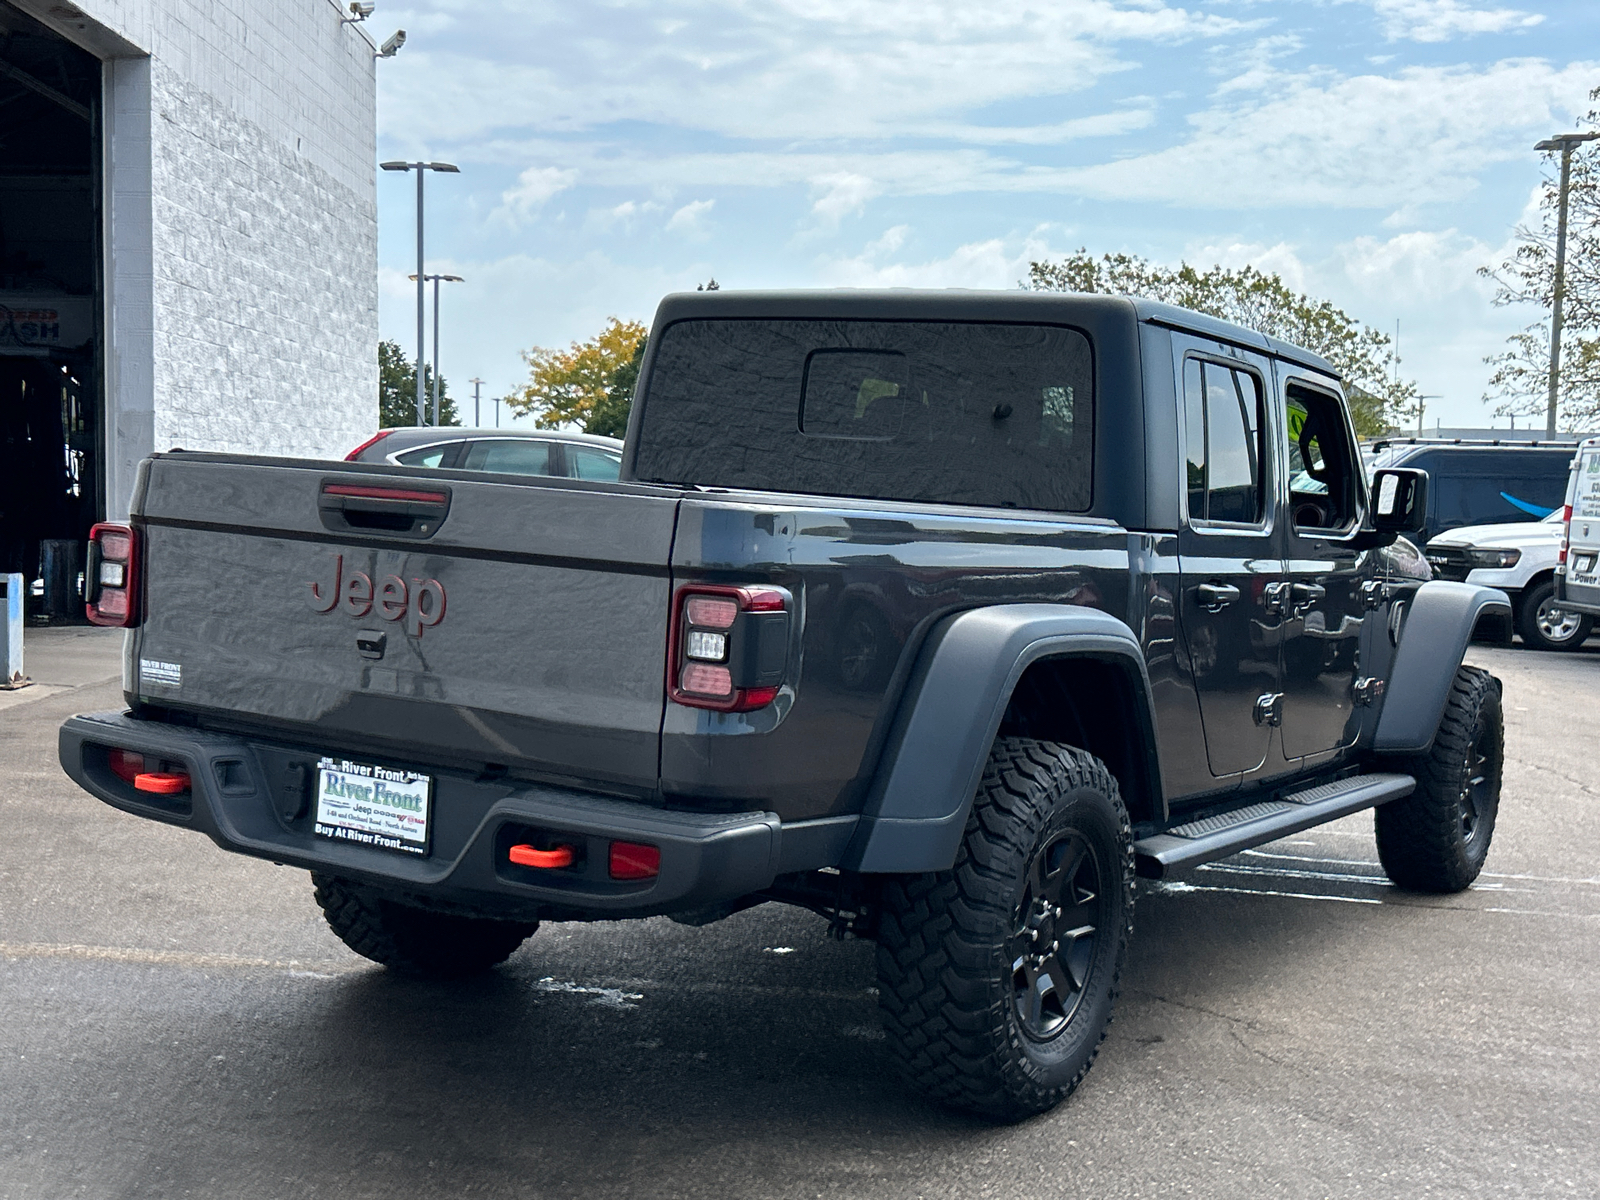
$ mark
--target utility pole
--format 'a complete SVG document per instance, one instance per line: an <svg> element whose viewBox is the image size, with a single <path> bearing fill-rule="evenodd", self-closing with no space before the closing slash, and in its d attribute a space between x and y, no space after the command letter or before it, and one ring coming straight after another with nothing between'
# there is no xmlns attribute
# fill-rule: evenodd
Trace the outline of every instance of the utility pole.
<svg viewBox="0 0 1600 1200"><path fill-rule="evenodd" d="M474 427L481 427L480 406L480 395L481 387L484 381L480 378L475 377L469 381L474 387Z"/></svg>
<svg viewBox="0 0 1600 1200"><path fill-rule="evenodd" d="M500 428L500 410L501 398L494 398L495 408L495 428Z"/></svg>
<svg viewBox="0 0 1600 1200"><path fill-rule="evenodd" d="M417 281L416 415L416 425L424 426L425 378L425 359L424 340L425 326L424 307L425 303L424 212L424 177L426 171L459 173L459 168L452 164L441 162L425 162L387 161L380 164L382 170L404 172L413 170L417 171L417 274L411 277Z"/></svg>
<svg viewBox="0 0 1600 1200"><path fill-rule="evenodd" d="M440 317L439 286L440 282L462 282L465 278L452 275L434 274L420 277L433 283L433 352L432 375L432 418L430 424L437 427L440 422L441 377L439 355L439 337Z"/></svg>
<svg viewBox="0 0 1600 1200"><path fill-rule="evenodd" d="M1563 320L1565 248L1568 220L1568 198L1571 154L1576 146L1600 138L1600 132L1561 134L1536 144L1535 149L1541 151L1561 151L1561 163L1558 199L1558 224L1551 328L1546 433L1552 439L1556 436L1560 362L1560 346Z"/></svg>

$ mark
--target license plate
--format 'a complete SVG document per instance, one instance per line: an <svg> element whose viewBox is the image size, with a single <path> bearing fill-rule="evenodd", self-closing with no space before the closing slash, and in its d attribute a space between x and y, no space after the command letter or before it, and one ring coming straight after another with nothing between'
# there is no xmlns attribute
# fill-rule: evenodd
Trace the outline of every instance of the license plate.
<svg viewBox="0 0 1600 1200"><path fill-rule="evenodd" d="M1574 556L1573 569L1575 574L1586 575L1594 570L1597 556L1593 553Z"/></svg>
<svg viewBox="0 0 1600 1200"><path fill-rule="evenodd" d="M421 856L428 854L433 779L426 774L348 760L323 757L319 762L314 829L318 836Z"/></svg>

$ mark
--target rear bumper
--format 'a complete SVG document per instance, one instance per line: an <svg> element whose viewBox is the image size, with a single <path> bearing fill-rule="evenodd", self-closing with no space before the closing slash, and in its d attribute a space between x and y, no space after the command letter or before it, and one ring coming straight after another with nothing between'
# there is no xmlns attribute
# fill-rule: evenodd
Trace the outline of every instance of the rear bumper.
<svg viewBox="0 0 1600 1200"><path fill-rule="evenodd" d="M1600 585L1575 583L1567 579L1565 572L1557 570L1556 598L1561 608L1582 614L1600 616Z"/></svg>
<svg viewBox="0 0 1600 1200"><path fill-rule="evenodd" d="M347 879L426 902L506 918L599 919L648 916L711 905L765 890L781 874L837 864L855 829L855 816L784 824L773 812L699 813L672 811L553 786L478 779L466 772L435 771L433 833L429 856L421 857L319 837L313 832L310 793L321 751L107 713L72 717L59 730L59 757L66 774L91 794L124 812L201 831L224 849ZM189 793L168 797L141 793L111 771L106 754L115 747L186 770L191 780ZM612 880L607 866L610 840L650 843L661 849L660 874L642 882ZM558 870L528 868L509 863L510 844L541 839L582 847L574 866Z"/></svg>

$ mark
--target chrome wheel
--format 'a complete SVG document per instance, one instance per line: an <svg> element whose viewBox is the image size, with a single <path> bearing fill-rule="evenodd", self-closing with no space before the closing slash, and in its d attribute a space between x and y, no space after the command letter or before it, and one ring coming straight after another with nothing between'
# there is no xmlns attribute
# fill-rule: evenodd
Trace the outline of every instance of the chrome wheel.
<svg viewBox="0 0 1600 1200"><path fill-rule="evenodd" d="M1581 615L1561 610L1553 596L1541 601L1535 613L1535 623L1541 635L1552 643L1567 642L1577 635L1583 624Z"/></svg>

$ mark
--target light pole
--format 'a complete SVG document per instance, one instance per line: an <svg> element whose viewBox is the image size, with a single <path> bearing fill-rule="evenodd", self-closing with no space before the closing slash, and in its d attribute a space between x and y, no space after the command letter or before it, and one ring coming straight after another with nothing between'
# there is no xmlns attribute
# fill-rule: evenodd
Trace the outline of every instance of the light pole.
<svg viewBox="0 0 1600 1200"><path fill-rule="evenodd" d="M1557 431L1557 412L1564 291L1565 245L1568 220L1568 197L1571 155L1575 146L1600 138L1600 132L1561 134L1535 144L1536 151L1561 151L1561 166L1558 199L1558 223L1551 332L1547 411L1547 436L1553 439Z"/></svg>
<svg viewBox="0 0 1600 1200"><path fill-rule="evenodd" d="M389 161L379 164L384 171L417 171L417 273L414 277L417 281L417 346L416 369L416 425L424 425L424 302L424 180L426 171L459 173L459 168L452 164L441 162L424 162Z"/></svg>
<svg viewBox="0 0 1600 1200"><path fill-rule="evenodd" d="M440 417L440 404L441 382L439 354L439 337L440 317L439 286L440 282L463 282L464 277L442 274L425 275L422 278L433 283L433 311L432 418L430 424L438 426Z"/></svg>
<svg viewBox="0 0 1600 1200"><path fill-rule="evenodd" d="M484 381L480 378L475 377L468 381L474 386L474 427L481 427L480 406L480 394L481 386Z"/></svg>

